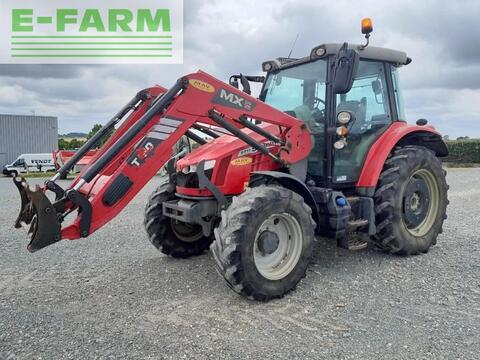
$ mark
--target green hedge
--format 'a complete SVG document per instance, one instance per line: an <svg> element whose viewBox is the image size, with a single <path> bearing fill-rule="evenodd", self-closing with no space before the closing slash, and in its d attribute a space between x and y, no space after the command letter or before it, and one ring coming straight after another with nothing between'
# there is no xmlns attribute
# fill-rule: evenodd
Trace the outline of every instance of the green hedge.
<svg viewBox="0 0 480 360"><path fill-rule="evenodd" d="M449 151L449 156L443 160L446 162L463 163L480 163L480 139L472 139L469 140L446 141Z"/></svg>

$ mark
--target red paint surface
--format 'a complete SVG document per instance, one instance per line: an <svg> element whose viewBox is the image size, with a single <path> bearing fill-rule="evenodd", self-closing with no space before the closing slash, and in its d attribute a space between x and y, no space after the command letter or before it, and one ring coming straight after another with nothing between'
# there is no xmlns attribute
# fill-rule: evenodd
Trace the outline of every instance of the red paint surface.
<svg viewBox="0 0 480 360"><path fill-rule="evenodd" d="M365 159L363 168L356 185L358 187L376 187L377 182L386 160L388 156L396 144L407 135L416 132L430 132L433 134L440 135L432 126L424 126L410 125L404 122L394 122L377 140L371 147Z"/></svg>

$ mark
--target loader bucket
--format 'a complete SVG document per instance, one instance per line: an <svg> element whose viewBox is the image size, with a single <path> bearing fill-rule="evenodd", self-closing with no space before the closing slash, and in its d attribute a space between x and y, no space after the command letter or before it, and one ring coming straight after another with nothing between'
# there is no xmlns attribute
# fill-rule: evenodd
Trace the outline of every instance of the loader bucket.
<svg viewBox="0 0 480 360"><path fill-rule="evenodd" d="M61 240L61 226L54 207L38 184L33 191L23 177L15 177L14 182L20 192L21 200L21 209L14 226L17 228L21 227L22 223L31 224L28 232L31 237L31 241L27 247L28 251L33 252Z"/></svg>

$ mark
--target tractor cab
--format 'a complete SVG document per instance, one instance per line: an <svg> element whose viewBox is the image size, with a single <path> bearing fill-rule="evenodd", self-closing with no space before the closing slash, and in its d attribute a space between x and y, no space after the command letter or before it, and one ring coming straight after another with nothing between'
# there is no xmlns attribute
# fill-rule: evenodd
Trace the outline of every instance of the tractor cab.
<svg viewBox="0 0 480 360"><path fill-rule="evenodd" d="M301 59L281 58L263 63L263 69L267 74L260 96L261 100L303 121L309 128L314 146L308 159L308 178L314 181L318 186L345 187L355 184L359 177L365 157L372 144L395 121L404 121L405 119L398 79L398 68L411 62L404 52L383 48L343 43L345 44L324 44L313 48L310 55Z"/></svg>

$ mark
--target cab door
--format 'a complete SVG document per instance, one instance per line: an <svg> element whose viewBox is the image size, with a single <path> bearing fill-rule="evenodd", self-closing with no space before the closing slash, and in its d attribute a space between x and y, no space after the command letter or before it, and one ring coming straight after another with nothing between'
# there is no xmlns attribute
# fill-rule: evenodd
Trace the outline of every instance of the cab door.
<svg viewBox="0 0 480 360"><path fill-rule="evenodd" d="M346 183L353 183L357 181L365 158L370 147L381 134L389 127L393 120L391 105L389 95L389 89L391 85L391 79L385 63L366 60L361 60L351 89L347 94L336 94L336 113L347 110L353 112L355 116L355 121L349 125L349 133L346 139L347 145L341 150L333 149L333 182L337 184Z"/></svg>

